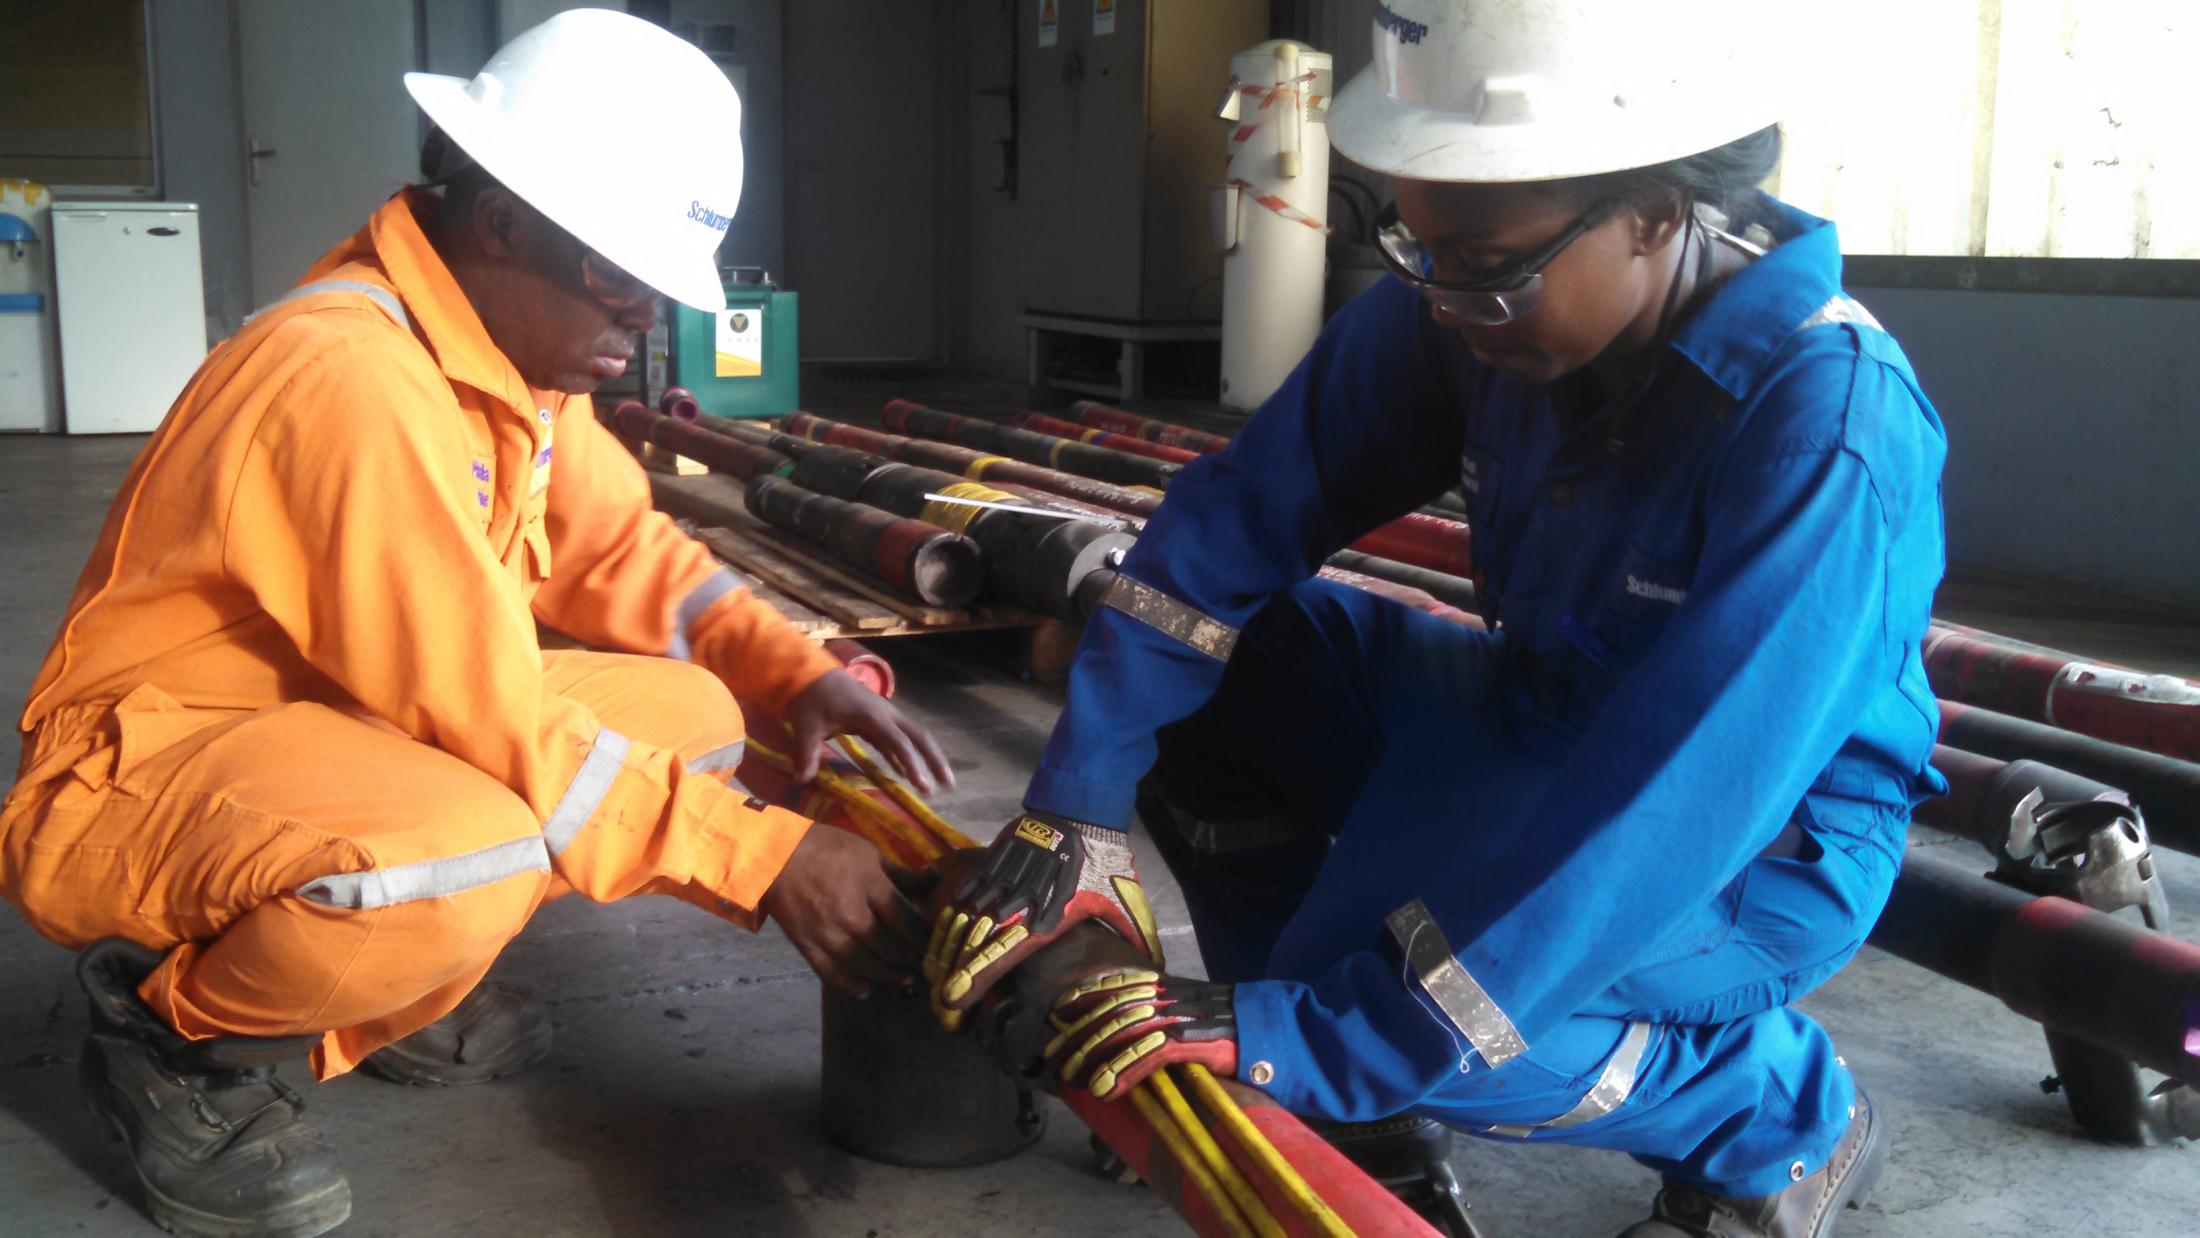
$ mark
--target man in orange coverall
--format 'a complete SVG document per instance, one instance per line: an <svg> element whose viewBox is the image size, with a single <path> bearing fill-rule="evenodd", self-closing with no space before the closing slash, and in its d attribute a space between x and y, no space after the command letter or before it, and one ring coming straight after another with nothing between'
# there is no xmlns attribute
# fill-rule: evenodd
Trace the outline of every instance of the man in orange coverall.
<svg viewBox="0 0 2200 1238"><path fill-rule="evenodd" d="M499 952L547 898L668 893L753 930L769 915L826 981L856 992L901 979L916 961L924 925L868 843L752 799L726 783L745 735L736 694L789 722L806 775L824 737L850 731L876 742L921 789L950 778L937 743L858 683L651 506L643 473L592 416L588 392L622 372L659 293L711 310L724 305L713 257L740 192L739 99L719 68L692 46L625 14L581 9L520 35L472 81L408 74L407 85L439 129L422 161L437 186L406 189L207 359L137 460L113 507L24 713L25 760L0 817L0 890L43 935L77 950L94 1017L82 1067L89 1101L126 1136L154 1218L177 1234L320 1234L349 1216L349 1184L272 1066L306 1054L322 1080L363 1064L400 1082L465 1083L521 1069L548 1050L548 1023L515 989L479 983ZM588 642L626 653L541 651L536 619ZM634 82L651 83L654 120L629 124ZM624 150L619 174L575 175L574 165L605 167L608 141Z"/></svg>

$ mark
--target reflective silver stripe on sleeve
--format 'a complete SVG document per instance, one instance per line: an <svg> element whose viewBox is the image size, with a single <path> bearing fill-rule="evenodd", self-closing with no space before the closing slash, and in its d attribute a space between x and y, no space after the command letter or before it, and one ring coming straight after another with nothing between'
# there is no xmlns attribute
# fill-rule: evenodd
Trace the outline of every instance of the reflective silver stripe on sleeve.
<svg viewBox="0 0 2200 1238"><path fill-rule="evenodd" d="M411 321L400 300L389 290L377 285L361 281L331 279L319 281L296 288L246 318L246 323L284 303L310 296L335 292L352 293L366 296L402 327L411 330Z"/></svg>
<svg viewBox="0 0 2200 1238"><path fill-rule="evenodd" d="M745 751L745 740L729 744L702 754L687 764L686 768L689 773L708 774L736 769L742 761Z"/></svg>
<svg viewBox="0 0 2200 1238"><path fill-rule="evenodd" d="M1653 1026L1645 1021L1632 1023L1596 1082L1575 1106L1557 1118L1527 1126L1492 1126L1487 1133L1514 1138L1526 1138L1537 1129L1559 1129L1582 1124L1613 1112L1627 1099L1636 1083L1641 1063L1649 1044Z"/></svg>
<svg viewBox="0 0 2200 1238"><path fill-rule="evenodd" d="M587 756L543 828L543 840L552 856L560 855L597 811L623 766L630 747L629 739L607 728L600 728Z"/></svg>
<svg viewBox="0 0 2200 1238"><path fill-rule="evenodd" d="M389 868L331 875L318 878L299 887L299 895L322 904L353 910L367 910L429 898L447 896L494 884L507 878L529 872L548 872L551 866L548 852L541 837L532 835L457 856L415 862Z"/></svg>
<svg viewBox="0 0 2200 1238"><path fill-rule="evenodd" d="M1885 330L1875 317L1860 303L1844 295L1836 295L1807 318L1795 329L1799 331L1821 326L1843 323L1851 323L1870 327L1879 330Z"/></svg>
<svg viewBox="0 0 2200 1238"><path fill-rule="evenodd" d="M1458 961L1450 944L1423 900L1415 899L1392 912L1385 921L1404 952L1406 961L1432 999L1488 1065L1495 1067L1525 1051L1528 1046L1504 1012Z"/></svg>
<svg viewBox="0 0 2200 1238"><path fill-rule="evenodd" d="M666 656L686 661L692 654L691 628L715 602L740 588L746 587L748 582L729 569L722 567L690 591L676 606L673 625L674 630L666 651Z"/></svg>
<svg viewBox="0 0 2200 1238"><path fill-rule="evenodd" d="M1228 661L1239 633L1237 629L1224 624L1157 589L1119 572L1103 597L1103 605L1121 612L1218 661Z"/></svg>

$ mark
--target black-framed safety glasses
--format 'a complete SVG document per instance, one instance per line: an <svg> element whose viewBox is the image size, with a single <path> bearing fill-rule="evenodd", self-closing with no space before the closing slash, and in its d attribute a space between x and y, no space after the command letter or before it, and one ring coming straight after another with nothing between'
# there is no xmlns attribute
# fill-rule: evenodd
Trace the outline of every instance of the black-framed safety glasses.
<svg viewBox="0 0 2200 1238"><path fill-rule="evenodd" d="M1455 282L1436 279L1434 254L1403 224L1394 201L1376 218L1375 229L1377 244L1387 265L1435 307L1475 325L1494 326L1516 321L1532 311L1540 299L1543 269L1581 236L1610 219L1621 203L1619 198L1606 198L1593 204L1544 247L1518 261L1474 281Z"/></svg>

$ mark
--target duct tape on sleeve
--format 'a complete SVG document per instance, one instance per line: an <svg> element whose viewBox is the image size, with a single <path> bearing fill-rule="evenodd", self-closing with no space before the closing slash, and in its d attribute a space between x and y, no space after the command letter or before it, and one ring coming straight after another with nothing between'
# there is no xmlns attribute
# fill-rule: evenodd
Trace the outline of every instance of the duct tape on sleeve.
<svg viewBox="0 0 2200 1238"><path fill-rule="evenodd" d="M1239 634L1236 628L1229 626L1162 592L1125 574L1118 573L1103 598L1103 604L1123 613L1220 662L1227 662Z"/></svg>

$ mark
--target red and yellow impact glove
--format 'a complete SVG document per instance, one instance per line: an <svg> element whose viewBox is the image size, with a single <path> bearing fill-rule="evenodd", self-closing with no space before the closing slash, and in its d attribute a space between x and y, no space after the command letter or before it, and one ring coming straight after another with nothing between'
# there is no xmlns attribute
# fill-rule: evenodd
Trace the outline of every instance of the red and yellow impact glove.
<svg viewBox="0 0 2200 1238"><path fill-rule="evenodd" d="M1127 833L1029 810L1002 831L938 915L925 960L936 1008L952 1012L971 1007L1022 959L1082 920L1097 920L1144 951L1157 967L1162 964L1162 949L1147 898L1133 868Z"/></svg>
<svg viewBox="0 0 2200 1238"><path fill-rule="evenodd" d="M1064 1087L1084 1087L1097 1099L1106 1100L1125 1093L1155 1071L1175 1063L1199 1063L1224 1076L1236 1073L1238 1058L1232 986L1140 970L1110 972L1073 987L1057 999L1049 1019L1057 1034L1044 1050L1048 1065Z"/></svg>

